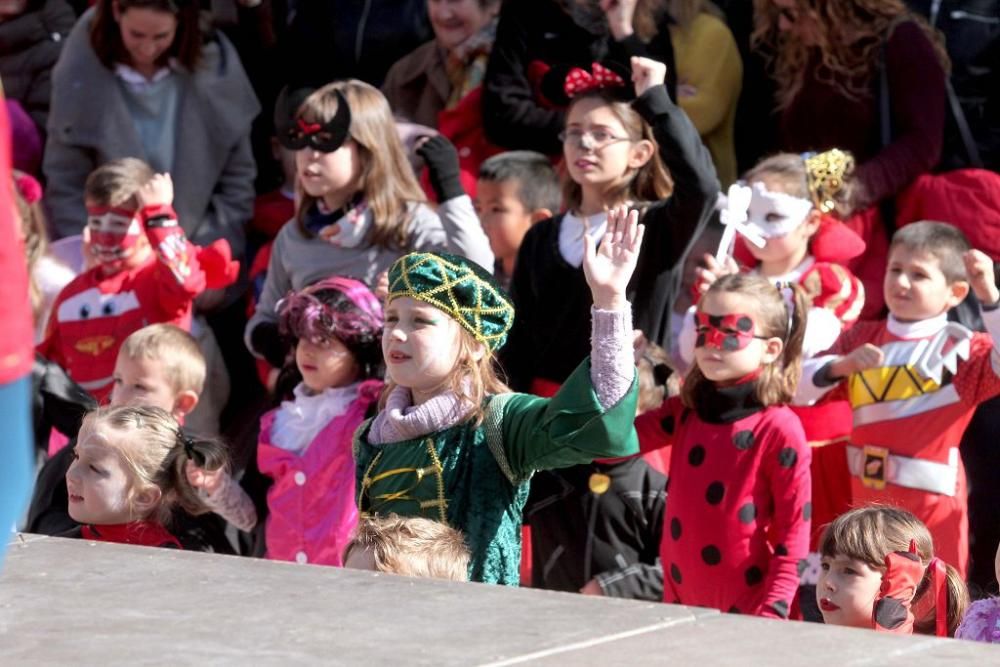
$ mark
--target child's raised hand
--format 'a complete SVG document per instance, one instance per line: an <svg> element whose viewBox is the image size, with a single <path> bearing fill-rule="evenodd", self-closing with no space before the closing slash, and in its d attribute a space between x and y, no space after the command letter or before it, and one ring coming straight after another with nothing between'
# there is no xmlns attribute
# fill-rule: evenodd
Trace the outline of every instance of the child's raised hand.
<svg viewBox="0 0 1000 667"><path fill-rule="evenodd" d="M866 343L831 363L829 373L833 378L842 378L847 377L854 373L881 366L884 362L885 356L883 351L878 347L870 343Z"/></svg>
<svg viewBox="0 0 1000 667"><path fill-rule="evenodd" d="M695 272L695 286L700 294L704 294L714 282L726 275L734 274L739 272L739 268L735 261L731 256L727 256L722 264L716 261L715 257L708 253L705 253L704 258L705 267L696 267Z"/></svg>
<svg viewBox="0 0 1000 667"><path fill-rule="evenodd" d="M599 7L605 14L610 31L616 40L621 40L633 34L633 18L638 0L600 0Z"/></svg>
<svg viewBox="0 0 1000 667"><path fill-rule="evenodd" d="M169 173L160 173L155 175L137 191L136 196L140 207L163 205L171 205L174 197L174 190L171 177Z"/></svg>
<svg viewBox="0 0 1000 667"><path fill-rule="evenodd" d="M963 258L970 286L982 304L988 306L995 305L1000 299L1000 292L996 285L993 260L987 255L981 251L973 249L964 253Z"/></svg>
<svg viewBox="0 0 1000 667"><path fill-rule="evenodd" d="M648 58L632 56L631 60L632 78L636 96L639 97L649 89L665 82L667 68L665 64Z"/></svg>
<svg viewBox="0 0 1000 667"><path fill-rule="evenodd" d="M208 471L197 466L194 461L188 460L185 466L185 474L190 485L196 488L204 491L209 495L213 495L219 488L223 481L223 476L227 474L224 468L220 468L214 471Z"/></svg>
<svg viewBox="0 0 1000 667"><path fill-rule="evenodd" d="M584 235L585 253L583 267L587 282L591 289L595 307L602 310L619 311L624 309L626 304L626 288L636 266L644 232L644 226L638 223L638 212L623 206L609 211L605 235L596 251L594 241L589 235Z"/></svg>

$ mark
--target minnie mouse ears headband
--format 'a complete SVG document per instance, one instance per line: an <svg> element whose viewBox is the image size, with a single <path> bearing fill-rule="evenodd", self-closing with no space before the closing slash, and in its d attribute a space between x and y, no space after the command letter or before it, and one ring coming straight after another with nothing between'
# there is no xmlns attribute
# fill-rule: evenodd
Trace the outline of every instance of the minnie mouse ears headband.
<svg viewBox="0 0 1000 667"><path fill-rule="evenodd" d="M563 86L566 96L571 99L579 95L600 90L613 90L625 87L625 81L618 74L596 62L592 62L590 73L582 68L573 68L568 72Z"/></svg>
<svg viewBox="0 0 1000 667"><path fill-rule="evenodd" d="M855 163L852 154L838 149L833 149L820 153L807 153L802 155L805 162L808 188L813 204L824 214L832 212L837 206L836 197L843 189L847 180L853 172Z"/></svg>
<svg viewBox="0 0 1000 667"><path fill-rule="evenodd" d="M300 150L306 148L312 148L321 152L333 152L342 146L348 135L351 123L351 114L349 106L343 94L336 90L337 109L333 117L325 123L308 123L297 113L288 115L295 118L276 128L278 139L282 146L290 150ZM291 106L292 98L303 94L303 89L286 94L287 90L282 92L283 99L279 98L277 105ZM295 107L296 111L308 94Z"/></svg>

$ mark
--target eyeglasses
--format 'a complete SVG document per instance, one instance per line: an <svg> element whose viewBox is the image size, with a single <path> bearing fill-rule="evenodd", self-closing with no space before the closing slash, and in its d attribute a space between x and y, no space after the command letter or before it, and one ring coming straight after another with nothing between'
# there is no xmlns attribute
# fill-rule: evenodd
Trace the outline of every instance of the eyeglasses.
<svg viewBox="0 0 1000 667"><path fill-rule="evenodd" d="M624 141L630 141L629 137L618 137L606 130L599 129L591 130L584 130L577 128L572 128L559 133L559 139L565 144L573 144L581 148L601 149L613 143Z"/></svg>

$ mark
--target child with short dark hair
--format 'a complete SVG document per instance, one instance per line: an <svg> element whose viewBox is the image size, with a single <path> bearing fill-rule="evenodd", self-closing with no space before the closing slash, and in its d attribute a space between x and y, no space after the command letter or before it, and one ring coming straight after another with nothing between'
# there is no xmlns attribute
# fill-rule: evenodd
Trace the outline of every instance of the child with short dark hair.
<svg viewBox="0 0 1000 667"><path fill-rule="evenodd" d="M842 335L828 355L806 361L796 401L809 403L836 389L850 401L853 412L853 428L847 452L854 504L890 503L909 510L928 527L942 557L964 575L968 561L967 494L965 472L957 446L977 404L1000 393L997 337L1000 333L1000 292L995 283L992 259L980 251L972 250L961 231L946 223L922 222L903 227L893 236L883 290L890 313L888 321L860 323ZM948 321L948 311L963 301L971 289L979 299L987 333L975 333L960 324Z"/></svg>
<svg viewBox="0 0 1000 667"><path fill-rule="evenodd" d="M441 522L419 517L403 517L391 514L385 517L362 518L344 552L343 559L345 567L406 576L442 579L456 581L468 581L468 568L470 553L461 532Z"/></svg>
<svg viewBox="0 0 1000 667"><path fill-rule="evenodd" d="M505 290L509 285L518 251L524 236L534 223L550 218L560 209L561 194L558 176L547 156L531 151L509 151L490 157L480 165L475 203L477 213L496 258L494 274Z"/></svg>
<svg viewBox="0 0 1000 667"><path fill-rule="evenodd" d="M88 218L83 238L97 264L65 286L53 305L45 340L37 346L40 353L64 367L72 378L102 402L107 399L113 387L112 374L118 350L126 336L148 324L165 321L190 330L193 300L206 289L225 287L234 281L240 267L232 260L228 243L221 239L202 249L189 243L172 208L174 193L170 174L155 174L142 160L127 158L109 162L92 172L84 185Z"/></svg>

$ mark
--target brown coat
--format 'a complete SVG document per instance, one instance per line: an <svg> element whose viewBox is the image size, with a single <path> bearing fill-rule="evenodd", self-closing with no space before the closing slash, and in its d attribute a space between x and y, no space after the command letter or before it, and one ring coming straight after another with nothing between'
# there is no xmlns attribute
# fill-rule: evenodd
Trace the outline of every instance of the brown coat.
<svg viewBox="0 0 1000 667"><path fill-rule="evenodd" d="M433 128L438 128L438 114L445 109L446 103L451 91L451 85L446 74L444 53L434 39L417 48L396 62L390 69L383 84L382 89L396 117Z"/></svg>

